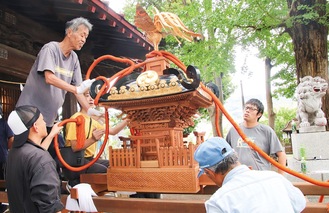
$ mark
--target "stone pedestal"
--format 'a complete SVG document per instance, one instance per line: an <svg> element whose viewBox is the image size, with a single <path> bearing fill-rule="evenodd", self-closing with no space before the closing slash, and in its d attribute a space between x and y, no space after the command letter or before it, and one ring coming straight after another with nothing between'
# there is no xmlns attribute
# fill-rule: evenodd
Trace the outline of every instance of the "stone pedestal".
<svg viewBox="0 0 329 213"><path fill-rule="evenodd" d="M324 160L329 159L329 132L313 132L311 133L301 133L297 134L295 133L291 134L293 153L293 157L298 160L301 160L300 152L300 148L305 148L306 154L306 160Z"/></svg>
<svg viewBox="0 0 329 213"><path fill-rule="evenodd" d="M299 133L309 133L320 132L324 132L326 131L326 127L324 126L309 126L307 127L299 127Z"/></svg>
<svg viewBox="0 0 329 213"><path fill-rule="evenodd" d="M291 134L293 152L292 156L287 158L287 163L289 168L298 172L301 172L301 162L300 149L303 148L305 149L306 167L307 172L306 175L312 178L323 181L327 181L329 178L329 132L310 132L306 133L295 133ZM300 179L293 176L287 174L289 180L294 181L300 181Z"/></svg>
<svg viewBox="0 0 329 213"><path fill-rule="evenodd" d="M314 176L315 180L316 179L322 180L321 175L326 175L323 177L324 181L325 181L329 179L329 160L306 160L306 164L307 176ZM301 172L301 161L294 158L288 158L287 160L289 168L298 172Z"/></svg>

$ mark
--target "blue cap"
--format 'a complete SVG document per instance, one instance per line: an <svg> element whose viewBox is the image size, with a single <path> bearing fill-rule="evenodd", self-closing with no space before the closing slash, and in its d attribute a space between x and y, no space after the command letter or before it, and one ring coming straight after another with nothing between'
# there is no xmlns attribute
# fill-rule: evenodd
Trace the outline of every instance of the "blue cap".
<svg viewBox="0 0 329 213"><path fill-rule="evenodd" d="M199 164L200 171L198 175L198 179L204 172L204 168L207 168L213 166L223 160L223 159L234 151L231 147L226 140L220 137L213 137L200 144L194 154L194 158Z"/></svg>

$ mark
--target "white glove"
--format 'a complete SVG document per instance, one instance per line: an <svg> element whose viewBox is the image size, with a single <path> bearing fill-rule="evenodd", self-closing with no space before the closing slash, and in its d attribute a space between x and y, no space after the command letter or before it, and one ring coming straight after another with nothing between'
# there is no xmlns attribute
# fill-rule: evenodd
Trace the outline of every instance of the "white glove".
<svg viewBox="0 0 329 213"><path fill-rule="evenodd" d="M91 84L96 80L94 79L88 79L84 81L80 84L81 85L76 87L77 93L78 94L83 94L86 90L90 88Z"/></svg>
<svg viewBox="0 0 329 213"><path fill-rule="evenodd" d="M104 115L104 112L102 112L98 110L94 109L96 108L90 107L87 112L88 116L96 116L100 117L100 116Z"/></svg>

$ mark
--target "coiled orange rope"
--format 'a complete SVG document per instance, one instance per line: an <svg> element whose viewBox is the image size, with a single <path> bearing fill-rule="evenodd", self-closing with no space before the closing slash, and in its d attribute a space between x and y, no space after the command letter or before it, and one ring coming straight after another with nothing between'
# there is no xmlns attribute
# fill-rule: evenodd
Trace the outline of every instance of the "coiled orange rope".
<svg viewBox="0 0 329 213"><path fill-rule="evenodd" d="M58 141L58 136L56 135L54 139L54 143L55 151L57 155L59 160L62 164L64 166L68 169L72 171L77 172L87 169L97 161L103 152L105 148L109 133L109 124L108 126L109 121L109 117L108 113L106 113L105 114L105 121L107 125L106 124L105 131L105 137L102 145L97 155L93 160L86 164L80 167L73 167L66 163L62 156L61 155L59 148ZM63 121L58 126L62 126L69 122L75 122L77 125L77 144L82 148L86 139L86 137L84 131L84 127L85 119L81 116L76 117L78 118L72 119L67 119ZM105 110L107 111L107 107Z"/></svg>

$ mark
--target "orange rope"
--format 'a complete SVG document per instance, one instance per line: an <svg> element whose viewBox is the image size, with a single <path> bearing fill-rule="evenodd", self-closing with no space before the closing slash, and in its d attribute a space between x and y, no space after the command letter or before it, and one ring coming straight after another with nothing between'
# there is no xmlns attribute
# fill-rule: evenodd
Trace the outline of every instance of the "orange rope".
<svg viewBox="0 0 329 213"><path fill-rule="evenodd" d="M314 179L290 169L280 164L273 159L269 156L262 150L248 139L244 133L228 113L223 106L219 99L207 88L201 83L200 84L201 88L210 95L214 102L216 106L216 113L219 114L219 108L231 123L238 133L247 144L256 151L267 160L279 169L306 181L320 186L329 187L329 182L325 182ZM99 94L96 95L95 102L97 106L100 96L110 90L109 86L111 81L118 77L118 79L122 77L131 73L135 69L145 65L145 61L141 63L137 64L128 59L124 59L115 57L110 55L102 56L95 60L88 70L86 75L86 79L89 79L91 72L97 64L103 60L108 59L119 62L131 64L129 67L117 73L108 79L104 77L100 77L96 79L102 79L105 83L102 87ZM149 58L158 56L162 56L168 59L178 66L181 69L186 73L186 66L176 57L172 54L168 52L162 51L153 51L146 55L146 58ZM108 115L106 115L106 142L108 135ZM58 147L57 136L56 139L55 148L58 156L60 155ZM215 122L217 134L220 135L219 126L218 122ZM100 151L97 156L99 157L103 150L106 143L103 143L102 147ZM91 164L99 158L96 157L93 161L83 167L86 168ZM72 167L70 169L76 169L78 168ZM216 115L216 119L218 118Z"/></svg>
<svg viewBox="0 0 329 213"><path fill-rule="evenodd" d="M110 83L115 79L118 77L116 81L124 76L129 74L135 70L133 69L135 69L144 65L146 63L141 63L137 65L132 61L128 59L119 58L111 55L105 55L96 59L91 65L88 70L86 74L86 79L89 79L92 71L96 66L96 65L102 61L107 59L118 62L128 64L130 64L130 66L117 73L108 79L102 76L96 77L97 81L99 79L103 80L105 84L104 84L100 90L100 91L96 96L94 100L94 104L98 106L99 98L110 90Z"/></svg>
<svg viewBox="0 0 329 213"><path fill-rule="evenodd" d="M216 105L220 108L222 112L227 118L236 130L238 133L247 144L256 151L263 157L275 166L281 170L282 170L290 174L306 181L320 186L329 187L329 182L325 182L314 179L309 177L305 175L290 169L280 164L269 156L261 149L256 145L250 141L238 125L228 113L223 106L217 97L207 88L203 85L201 84L202 89L206 91L213 99ZM218 125L218 123L215 124Z"/></svg>
<svg viewBox="0 0 329 213"><path fill-rule="evenodd" d="M79 150L83 148L84 144L85 136L85 121L84 117L80 115L81 116L76 117L76 123L77 129L76 127L77 132L76 130L77 142L77 149L79 149Z"/></svg>
<svg viewBox="0 0 329 213"><path fill-rule="evenodd" d="M103 152L105 148L109 133L109 127L108 123L109 121L109 117L108 113L106 113L105 114L105 121L107 125L106 124L105 133L105 137L102 145L100 150L97 155L93 160L86 164L79 167L73 167L66 163L61 154L60 151L58 143L58 135L55 136L54 141L54 148L59 160L62 164L64 166L71 171L76 172L78 172L87 169L97 161ZM86 135L83 135L83 139L79 138L78 137L82 130L84 133L84 125L77 125L77 142L78 144L82 144L82 148L84 146L85 136ZM78 124L78 123L83 121L84 124L84 118L79 116L77 118L73 119L66 119L58 124L60 125L58 126L62 126L69 122L74 122ZM107 108L106 107L106 112L107 112Z"/></svg>
<svg viewBox="0 0 329 213"><path fill-rule="evenodd" d="M201 83L200 84L201 88L211 96L216 106L217 110L218 107L230 122L237 131L238 133L247 144L272 164L281 170L282 170L288 173L306 181L320 186L329 187L329 182L325 182L314 179L309 177L305 175L290 169L280 164L268 155L261 149L256 145L250 141L238 125L228 113L220 101L215 95L213 92L212 92ZM160 50L160 54L167 58L172 60L179 67L186 72L186 66L172 54ZM216 126L217 134L220 135L219 126L218 122L216 122ZM154 51L149 54L158 54L156 53L158 52ZM219 113L216 109L216 113L217 114ZM218 118L217 115L216 115L216 119Z"/></svg>

